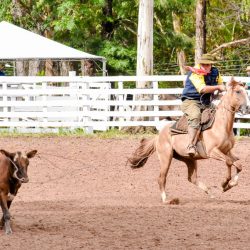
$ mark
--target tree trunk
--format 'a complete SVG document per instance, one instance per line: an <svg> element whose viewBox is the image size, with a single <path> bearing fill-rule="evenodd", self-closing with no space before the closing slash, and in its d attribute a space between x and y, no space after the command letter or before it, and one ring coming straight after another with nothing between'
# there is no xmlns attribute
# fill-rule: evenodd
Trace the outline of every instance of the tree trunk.
<svg viewBox="0 0 250 250"><path fill-rule="evenodd" d="M29 61L29 68L28 72L29 70L28 75L31 76L36 76L38 74L39 70L40 63L39 60L33 60Z"/></svg>
<svg viewBox="0 0 250 250"><path fill-rule="evenodd" d="M177 57L180 70L181 74L181 75L185 75L186 72L185 67L186 62L186 58L184 50L177 48ZM181 32L181 22L180 18L176 13L172 12L173 22L173 24L174 30L176 34L180 34Z"/></svg>
<svg viewBox="0 0 250 250"><path fill-rule="evenodd" d="M30 60L29 63L29 68L28 75L31 76L36 76L38 74L40 66L40 61L38 60ZM41 32L36 28L32 30L32 32L40 34L39 33Z"/></svg>
<svg viewBox="0 0 250 250"><path fill-rule="evenodd" d="M138 23L137 46L137 76L153 75L153 0L140 0L139 9ZM151 82L139 81L135 84L137 88L151 88ZM136 99L143 100L151 100L153 96L147 95L137 95ZM151 108L146 106L136 106L134 110L151 110ZM141 131L142 128L138 127L135 130L135 132ZM141 120L141 117L135 117L134 120Z"/></svg>
<svg viewBox="0 0 250 250"><path fill-rule="evenodd" d="M51 59L47 59L45 63L45 76L53 76L53 63Z"/></svg>
<svg viewBox="0 0 250 250"><path fill-rule="evenodd" d="M153 73L153 0L140 0L139 11L138 24L137 47L137 76L152 75ZM151 87L149 82L137 82L136 87L139 88L149 88Z"/></svg>
<svg viewBox="0 0 250 250"><path fill-rule="evenodd" d="M103 14L106 18L106 20L102 22L102 33L101 33L103 38L106 39L112 38L113 34L114 27L113 14L112 7L113 9L113 0L105 0L105 5L102 10L103 12Z"/></svg>
<svg viewBox="0 0 250 250"><path fill-rule="evenodd" d="M60 75L63 76L69 76L69 71L71 71L70 62L68 61L62 61L60 62L59 63Z"/></svg>
<svg viewBox="0 0 250 250"><path fill-rule="evenodd" d="M48 76L53 76L53 61L51 59L47 59L45 63L45 75ZM50 39L52 36L52 31L50 30L45 30L44 35L45 37Z"/></svg>
<svg viewBox="0 0 250 250"><path fill-rule="evenodd" d="M206 53L206 1L208 0L197 0L196 11L196 36L195 55L195 62L196 64L199 58L200 58L202 54Z"/></svg>
<svg viewBox="0 0 250 250"><path fill-rule="evenodd" d="M12 0L13 7L12 12L13 20L17 23L18 23L20 16L21 18L24 14L22 9L20 5L17 0ZM27 75L28 72L27 63L20 60L18 60L15 65L15 69L17 77L18 76L23 76Z"/></svg>
<svg viewBox="0 0 250 250"><path fill-rule="evenodd" d="M16 69L15 68L16 72L16 76L26 76L28 75L29 67L29 63L28 61L24 61L18 60L15 65Z"/></svg>
<svg viewBox="0 0 250 250"><path fill-rule="evenodd" d="M95 75L96 71L95 65L93 61L89 60L81 60L81 67L82 75L85 76L91 76Z"/></svg>

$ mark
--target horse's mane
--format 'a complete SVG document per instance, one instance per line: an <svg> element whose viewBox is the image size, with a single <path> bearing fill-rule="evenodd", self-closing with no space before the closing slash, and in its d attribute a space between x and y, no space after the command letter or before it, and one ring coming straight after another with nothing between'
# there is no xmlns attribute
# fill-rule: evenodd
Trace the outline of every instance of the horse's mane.
<svg viewBox="0 0 250 250"><path fill-rule="evenodd" d="M228 83L227 82L227 86L234 88L233 89L238 85L243 86L244 88L245 84L244 83L236 81L233 77L232 77Z"/></svg>

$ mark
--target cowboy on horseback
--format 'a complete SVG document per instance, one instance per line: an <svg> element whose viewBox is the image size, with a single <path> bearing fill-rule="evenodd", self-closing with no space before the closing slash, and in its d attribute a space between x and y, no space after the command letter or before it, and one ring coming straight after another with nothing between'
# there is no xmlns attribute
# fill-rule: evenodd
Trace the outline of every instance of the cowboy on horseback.
<svg viewBox="0 0 250 250"><path fill-rule="evenodd" d="M196 152L196 144L200 131L201 113L207 108L211 106L211 96L216 90L221 91L225 91L225 86L223 85L223 81L218 69L212 65L216 62L211 54L203 54L195 67L186 67L189 71L185 82L185 86L181 97L182 101L181 109L187 117L188 121L188 131L189 139L188 150L188 154L193 157Z"/></svg>

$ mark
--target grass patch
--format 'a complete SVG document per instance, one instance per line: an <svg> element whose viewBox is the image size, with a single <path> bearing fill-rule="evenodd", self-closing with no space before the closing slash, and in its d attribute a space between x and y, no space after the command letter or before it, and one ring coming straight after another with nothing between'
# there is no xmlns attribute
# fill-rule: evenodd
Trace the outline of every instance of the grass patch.
<svg viewBox="0 0 250 250"><path fill-rule="evenodd" d="M8 131L10 130L0 130L0 137L38 137L36 138L43 137L68 137L66 136L73 137L93 138L108 139L120 139L127 138L136 139L147 138L155 136L158 133L148 132L141 132L134 134L117 129L112 129L105 131L94 131L96 132L90 134L85 132L84 129L79 129L71 130L62 128L57 132L52 132L30 133L23 133L16 130ZM237 140L242 140L248 138L249 140L249 137L242 135L240 136L235 136L236 141Z"/></svg>
<svg viewBox="0 0 250 250"><path fill-rule="evenodd" d="M151 137L155 135L154 133L150 132L139 133L133 134L117 129L112 129L105 131L96 131L93 133L86 133L84 129L79 129L71 130L63 128L59 128L58 132L46 132L46 131L39 133L26 133L20 132L17 130L0 130L0 137L38 137L36 138L43 137L68 137L66 136L75 137L91 138L110 139L116 139L131 138L135 138Z"/></svg>

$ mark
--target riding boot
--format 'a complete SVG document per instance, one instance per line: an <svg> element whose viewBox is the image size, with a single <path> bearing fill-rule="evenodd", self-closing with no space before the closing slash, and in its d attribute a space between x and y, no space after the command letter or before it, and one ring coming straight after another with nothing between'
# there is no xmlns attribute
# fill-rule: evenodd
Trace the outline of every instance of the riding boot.
<svg viewBox="0 0 250 250"><path fill-rule="evenodd" d="M192 127L188 127L189 142L188 147L188 154L193 157L195 155L196 151L196 146L197 138L199 130L199 129L194 128Z"/></svg>

